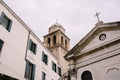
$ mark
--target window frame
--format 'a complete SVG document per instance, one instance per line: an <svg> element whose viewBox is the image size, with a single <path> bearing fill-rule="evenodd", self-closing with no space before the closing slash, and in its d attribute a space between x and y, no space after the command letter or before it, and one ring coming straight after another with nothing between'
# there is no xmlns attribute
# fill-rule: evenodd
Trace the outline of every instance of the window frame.
<svg viewBox="0 0 120 80"><path fill-rule="evenodd" d="M4 12L2 12L1 15L0 20L0 24L9 32L10 32L12 24L13 21L9 18L8 18ZM4 25L3 22L4 24L4 19L8 20L7 21L7 24Z"/></svg>
<svg viewBox="0 0 120 80"><path fill-rule="evenodd" d="M55 72L57 72L57 68L56 63L55 64L52 60L52 70Z"/></svg>
<svg viewBox="0 0 120 80"><path fill-rule="evenodd" d="M36 66L30 62L28 61L26 61L25 76L24 77L30 80L34 80L35 74L35 70Z"/></svg>
<svg viewBox="0 0 120 80"><path fill-rule="evenodd" d="M61 75L61 68L59 67L57 67L57 72L60 77Z"/></svg>
<svg viewBox="0 0 120 80"><path fill-rule="evenodd" d="M47 66L48 62L48 55L45 54L43 50L42 53L42 60Z"/></svg>
<svg viewBox="0 0 120 80"><path fill-rule="evenodd" d="M0 54L1 52L3 47L4 41L0 39Z"/></svg>
<svg viewBox="0 0 120 80"><path fill-rule="evenodd" d="M37 44L35 43L30 39L29 42L29 50L33 52L35 55L37 52Z"/></svg>
<svg viewBox="0 0 120 80"><path fill-rule="evenodd" d="M42 80L46 80L46 73L42 71Z"/></svg>

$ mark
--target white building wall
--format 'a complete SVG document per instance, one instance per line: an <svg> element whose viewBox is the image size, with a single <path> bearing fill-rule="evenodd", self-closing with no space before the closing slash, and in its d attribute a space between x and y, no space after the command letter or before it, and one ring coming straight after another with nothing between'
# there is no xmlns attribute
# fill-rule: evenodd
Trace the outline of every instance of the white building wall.
<svg viewBox="0 0 120 80"><path fill-rule="evenodd" d="M81 80L81 76L84 71L90 71L92 74L93 80L119 80L120 78L120 55L107 59L104 60L91 65L86 66L78 69L77 76L77 80ZM114 75L110 76L110 71L113 71L114 73L114 69L116 71L117 69L118 73L115 73L118 75Z"/></svg>
<svg viewBox="0 0 120 80"><path fill-rule="evenodd" d="M0 39L4 41L4 44L2 50L0 54L0 73L7 75L20 80L25 80L24 76L25 72L26 63L25 59L27 43L28 40L31 39L33 40L33 42L37 44L37 52L35 56L28 48L27 50L27 54L26 59L30 61L31 62L36 65L35 75L35 79L33 80L41 80L42 78L42 72L43 70L46 74L46 80L57 80L61 77L59 75L52 70L52 60L58 66L59 66L57 60L51 52L46 48L45 48L43 44L37 36L22 22L22 23L18 20L19 18L17 17L17 20L15 16L16 16L14 13L9 13L12 12L8 7L7 9L3 6L9 7L4 3L3 1L1 5L0 3L0 16L3 11L6 15L8 17L13 21L11 29L11 30L9 33L1 24L0 27ZM48 54L48 65L42 62L42 51L44 51L47 56ZM29 30L30 32L30 38L29 35ZM28 38L29 36L29 39Z"/></svg>
<svg viewBox="0 0 120 80"><path fill-rule="evenodd" d="M53 54L45 47L44 46L41 42L36 40L35 37L36 36L30 35L30 39L33 39L31 40L37 44L37 52L35 56L34 53L32 53L29 49L27 55L27 59L36 65L36 67L35 80L41 80L42 78L42 72L46 73L46 80L53 80L51 79L56 80L57 80L61 77L59 75L52 70L52 60L55 64L56 63L57 66L59 66L57 61ZM48 57L48 64L46 65L42 60L42 50Z"/></svg>
<svg viewBox="0 0 120 80"><path fill-rule="evenodd" d="M76 68L78 68L77 73L77 80L82 80L81 77L82 73L85 71L90 71L92 74L93 80L119 80L120 78L120 45L119 47L120 43L119 43L115 45L104 49L97 52L91 54L87 56L84 56L84 57L77 60ZM82 66L84 67L81 67Z"/></svg>
<svg viewBox="0 0 120 80"><path fill-rule="evenodd" d="M22 26L24 25L19 24L21 23L16 20L18 19L14 19L16 18L4 7L0 4L0 16L3 11L12 21L13 21L11 29L11 30L9 33L1 24L0 27L0 40L1 38L4 42L4 43L1 54L0 55L0 72L13 77L18 78L22 80L24 80L24 79L23 75L24 77L25 65L25 56L27 41L28 31Z"/></svg>

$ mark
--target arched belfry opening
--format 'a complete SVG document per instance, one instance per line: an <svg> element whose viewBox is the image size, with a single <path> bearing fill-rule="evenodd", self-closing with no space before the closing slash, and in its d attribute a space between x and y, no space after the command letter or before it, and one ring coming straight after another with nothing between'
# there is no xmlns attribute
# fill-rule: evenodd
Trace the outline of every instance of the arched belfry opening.
<svg viewBox="0 0 120 80"><path fill-rule="evenodd" d="M54 35L53 38L53 45L56 45L56 35Z"/></svg>
<svg viewBox="0 0 120 80"><path fill-rule="evenodd" d="M67 40L65 40L65 47L67 50Z"/></svg>
<svg viewBox="0 0 120 80"><path fill-rule="evenodd" d="M63 40L63 36L61 36L61 43L62 47L64 44Z"/></svg>
<svg viewBox="0 0 120 80"><path fill-rule="evenodd" d="M48 38L48 45L50 48L51 44L51 40L52 39Z"/></svg>
<svg viewBox="0 0 120 80"><path fill-rule="evenodd" d="M81 76L81 80L93 80L92 75L93 74L89 71L84 71Z"/></svg>

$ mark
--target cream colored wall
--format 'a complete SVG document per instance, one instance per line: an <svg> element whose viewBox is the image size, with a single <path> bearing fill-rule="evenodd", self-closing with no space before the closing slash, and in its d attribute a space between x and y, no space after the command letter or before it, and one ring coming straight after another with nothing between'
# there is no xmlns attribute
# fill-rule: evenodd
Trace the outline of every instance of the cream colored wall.
<svg viewBox="0 0 120 80"><path fill-rule="evenodd" d="M14 78L16 78L20 80L25 80L24 76L26 64L25 57L27 44L28 34L28 30L8 11L7 10L5 7L0 4L0 15L2 11L13 21L11 29L11 30L9 33L1 24L0 27L0 40L1 38L4 42L4 43L0 56L0 73L10 76ZM39 39L34 33L31 33L30 35L30 39L32 39L35 44L36 42L37 46L37 52L35 56L28 48L27 51L27 55L26 59L30 61L31 62L36 65L35 78L35 80L41 80L42 78L42 72L43 70L46 74L46 80L53 80L51 79L58 80L60 78L59 75L52 70L52 60L58 66L59 66L57 60L47 48L45 48L45 47ZM48 56L48 65L44 64L42 61L42 51L44 51Z"/></svg>
<svg viewBox="0 0 120 80"><path fill-rule="evenodd" d="M0 27L0 40L1 38L4 42L4 43L0 57L0 73L5 73L3 74L9 75L13 77L18 78L22 80L24 80L24 76L25 66L26 65L25 60L25 54L26 50L27 42L28 31L12 16L14 15L11 15L0 3L0 16L2 11L3 12L13 21L11 29L11 30L9 33L1 24Z"/></svg>
<svg viewBox="0 0 120 80"><path fill-rule="evenodd" d="M47 50L48 49L44 47L43 44L42 44L36 40L34 36L32 35L30 35L30 40L31 38L33 42L37 44L37 52L35 56L29 49L28 52L27 59L34 63L36 66L36 70L37 68L35 75L35 77L36 75L35 80L41 80L42 78L42 71L46 73L46 80L53 80L51 79L57 80L61 77L60 76L52 70L52 60L55 64L56 63L57 66L59 66L57 60L53 57L52 53ZM46 64L42 62L42 51L44 51L44 52L48 57L48 63L46 66Z"/></svg>

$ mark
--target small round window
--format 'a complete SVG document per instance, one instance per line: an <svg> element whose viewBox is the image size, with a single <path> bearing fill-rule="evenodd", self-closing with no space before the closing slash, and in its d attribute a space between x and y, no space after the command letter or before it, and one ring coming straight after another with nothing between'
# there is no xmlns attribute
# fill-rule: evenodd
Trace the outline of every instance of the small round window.
<svg viewBox="0 0 120 80"><path fill-rule="evenodd" d="M101 34L99 37L99 38L101 41L105 40L106 36L106 34Z"/></svg>

